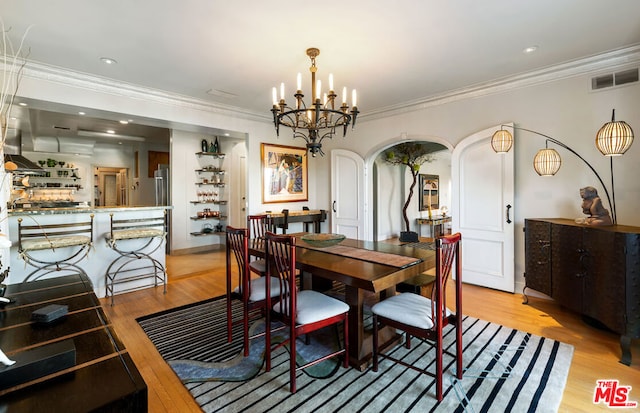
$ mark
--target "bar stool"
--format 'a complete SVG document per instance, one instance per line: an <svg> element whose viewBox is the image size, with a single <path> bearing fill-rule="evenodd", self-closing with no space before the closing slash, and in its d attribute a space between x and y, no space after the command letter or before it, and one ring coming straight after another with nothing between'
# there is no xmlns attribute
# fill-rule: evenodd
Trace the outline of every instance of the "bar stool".
<svg viewBox="0 0 640 413"><path fill-rule="evenodd" d="M77 264L89 254L93 241L93 225L94 215L91 214L89 220L73 223L37 225L23 225L23 218L18 218L18 251L22 259L28 264L37 268L25 278L23 282L33 281L51 273L61 271L81 274L87 276L86 272Z"/></svg>
<svg viewBox="0 0 640 413"><path fill-rule="evenodd" d="M114 219L114 214L110 213L110 232L105 234L107 245L120 255L108 266L105 277L106 297L111 297L111 305L114 305L114 290L116 285L129 283L146 278L153 277L156 288L159 281L163 283L164 293L166 293L166 270L163 264L151 256L162 246L166 238L166 210L162 216L158 217L127 219ZM139 284L135 286L119 290L119 292L129 291L139 288ZM146 260L148 265L133 265L141 260Z"/></svg>

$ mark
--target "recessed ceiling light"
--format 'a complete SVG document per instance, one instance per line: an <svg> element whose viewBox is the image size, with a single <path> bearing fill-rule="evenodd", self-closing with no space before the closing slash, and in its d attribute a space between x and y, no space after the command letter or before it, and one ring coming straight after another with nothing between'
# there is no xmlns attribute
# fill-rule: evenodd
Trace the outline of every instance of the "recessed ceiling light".
<svg viewBox="0 0 640 413"><path fill-rule="evenodd" d="M101 57L100 60L104 63L108 65L117 64L117 62L115 59L107 57Z"/></svg>
<svg viewBox="0 0 640 413"><path fill-rule="evenodd" d="M528 54L532 53L538 50L538 46L534 45L535 46L530 46L523 49L523 53Z"/></svg>
<svg viewBox="0 0 640 413"><path fill-rule="evenodd" d="M127 120L120 120L119 122L120 124L124 124L125 125L129 123Z"/></svg>
<svg viewBox="0 0 640 413"><path fill-rule="evenodd" d="M86 114L85 112L81 111L77 113L82 116Z"/></svg>
<svg viewBox="0 0 640 413"><path fill-rule="evenodd" d="M115 134L115 131L113 130L106 130L107 133L111 134Z"/></svg>
<svg viewBox="0 0 640 413"><path fill-rule="evenodd" d="M21 102L20 101L19 106L23 106L23 107L27 106L27 103Z"/></svg>

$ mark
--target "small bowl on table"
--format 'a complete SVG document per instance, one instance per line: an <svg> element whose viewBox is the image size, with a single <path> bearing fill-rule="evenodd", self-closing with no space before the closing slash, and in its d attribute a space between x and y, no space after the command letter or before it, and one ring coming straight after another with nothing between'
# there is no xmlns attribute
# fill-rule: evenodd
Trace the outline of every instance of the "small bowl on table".
<svg viewBox="0 0 640 413"><path fill-rule="evenodd" d="M322 233L318 234L314 233L315 234L306 234L301 236L301 240L314 247L323 248L333 246L338 244L346 238L345 235L339 234L326 233Z"/></svg>

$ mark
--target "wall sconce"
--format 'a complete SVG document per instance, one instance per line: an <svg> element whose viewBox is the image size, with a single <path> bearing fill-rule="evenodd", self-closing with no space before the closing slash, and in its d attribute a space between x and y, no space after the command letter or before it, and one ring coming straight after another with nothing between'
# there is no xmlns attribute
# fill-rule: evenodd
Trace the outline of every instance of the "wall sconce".
<svg viewBox="0 0 640 413"><path fill-rule="evenodd" d="M611 182L611 197L607 187L593 166L575 151L563 143L547 135L529 129L507 125L501 125L501 129L494 133L491 140L491 145L494 151L499 154L508 152L513 145L513 135L507 130L502 129L507 127L536 134L546 138L544 149L540 149L536 154L533 161L534 170L541 176L554 176L560 168L562 163L560 155L556 150L548 147L548 143L551 142L569 151L583 161L595 175L602 186L608 201L613 224L617 224L613 163L613 156L619 156L625 153L632 144L634 136L632 128L625 121L615 121L615 110L614 108L611 122L607 122L597 133L595 141L596 146L603 155L610 157Z"/></svg>

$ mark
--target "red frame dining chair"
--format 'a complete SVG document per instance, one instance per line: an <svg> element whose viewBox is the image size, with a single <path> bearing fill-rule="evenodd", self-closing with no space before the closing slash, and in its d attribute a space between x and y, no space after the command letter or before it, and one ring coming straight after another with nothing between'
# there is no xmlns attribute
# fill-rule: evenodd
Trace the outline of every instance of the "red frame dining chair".
<svg viewBox="0 0 640 413"><path fill-rule="evenodd" d="M278 300L275 304L271 302L271 294L267 291L267 306L271 311L266 312L266 372L271 370L271 355L272 351L288 343L290 350L290 393L296 393L296 372L330 358L343 355L343 366L348 369L348 317L349 307L346 303L313 290L306 290L298 291L296 287L296 255L295 236L279 235L267 231L266 241L267 276L278 279L280 283ZM331 325L336 325L343 322L344 332L344 348L333 352L300 366L296 365L296 347L298 337ZM288 326L289 336L286 340L272 347L271 338L271 322L273 318L279 320Z"/></svg>
<svg viewBox="0 0 640 413"><path fill-rule="evenodd" d="M249 315L253 310L266 308L265 294L268 291L275 296L279 296L279 281L273 278L263 277L252 278L249 266L248 239L248 230L243 228L235 228L227 225L226 234L226 275L227 323L228 342L232 342L233 334L233 328L232 299L240 299L243 307L243 315L242 319L244 339L244 355L249 356L249 340L264 335L264 332L250 337L248 332L250 319ZM233 270L232 254L237 264L237 273L234 274ZM232 290L233 278L236 274L238 287ZM267 280L271 280L271 286L267 290Z"/></svg>
<svg viewBox="0 0 640 413"><path fill-rule="evenodd" d="M453 325L455 329L456 345L456 377L462 380L462 313L461 234L457 233L436 239L436 279L432 294L430 299L414 293L402 293L383 300L372 307L373 319L373 371L378 371L378 357L386 358L404 366L436 378L436 392L437 400L441 401L443 397L442 379L443 375L443 328L448 325ZM378 343L378 332L380 327L385 325L406 332L405 346L410 349L411 336L435 342L435 348L436 370L435 374L381 352ZM455 264L455 313L446 307L446 286Z"/></svg>
<svg viewBox="0 0 640 413"><path fill-rule="evenodd" d="M266 214L258 214L254 215L248 215L247 219L248 239L264 239L266 232L270 230L272 224L270 215ZM249 266L250 270L263 277L266 273L266 269L265 260L261 258L256 259L250 259Z"/></svg>

